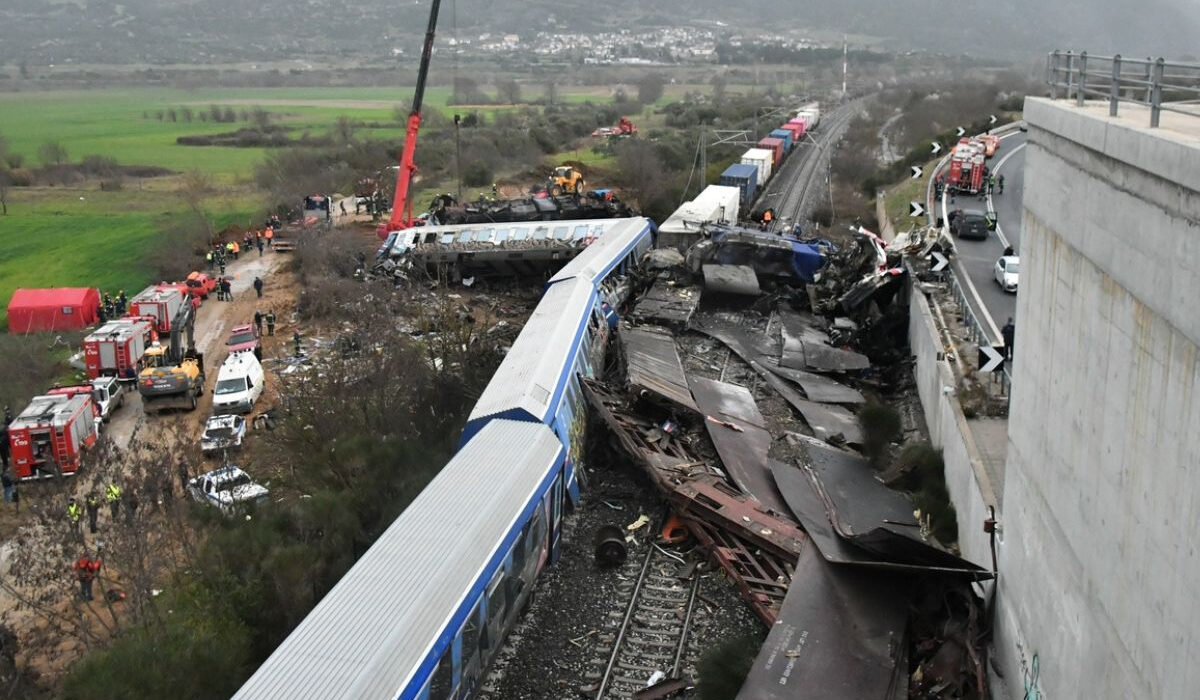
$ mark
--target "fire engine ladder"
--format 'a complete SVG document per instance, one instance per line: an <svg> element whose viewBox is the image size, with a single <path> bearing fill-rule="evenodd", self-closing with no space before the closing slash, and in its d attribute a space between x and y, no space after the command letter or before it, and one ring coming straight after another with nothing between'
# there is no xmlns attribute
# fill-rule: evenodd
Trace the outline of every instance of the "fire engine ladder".
<svg viewBox="0 0 1200 700"><path fill-rule="evenodd" d="M69 426L66 425L62 426L52 426L51 431L53 444L52 447L52 453L56 462L61 466L65 457L71 454L69 442Z"/></svg>

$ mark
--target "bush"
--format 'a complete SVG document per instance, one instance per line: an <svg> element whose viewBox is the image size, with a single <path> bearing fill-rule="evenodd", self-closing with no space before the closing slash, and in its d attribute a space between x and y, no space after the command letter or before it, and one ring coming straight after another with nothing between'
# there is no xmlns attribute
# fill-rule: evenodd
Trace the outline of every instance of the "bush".
<svg viewBox="0 0 1200 700"><path fill-rule="evenodd" d="M957 526L956 513L946 486L944 461L941 453L926 442L908 444L902 449L897 461L904 476L899 485L913 492L914 503L929 520L931 533L940 543L951 544L957 540Z"/></svg>
<svg viewBox="0 0 1200 700"><path fill-rule="evenodd" d="M858 412L858 419L863 435L863 452L873 464L878 467L887 453L888 445L900 436L901 423L899 414L894 408L871 400Z"/></svg>
<svg viewBox="0 0 1200 700"><path fill-rule="evenodd" d="M494 172L491 166L486 162L482 160L473 160L464 167L462 176L464 184L471 187L477 187L490 185L494 180Z"/></svg>
<svg viewBox="0 0 1200 700"><path fill-rule="evenodd" d="M705 653L698 664L699 680L698 686L700 698L704 700L734 700L752 667L755 658L763 640L758 635L749 635L741 638L723 641Z"/></svg>

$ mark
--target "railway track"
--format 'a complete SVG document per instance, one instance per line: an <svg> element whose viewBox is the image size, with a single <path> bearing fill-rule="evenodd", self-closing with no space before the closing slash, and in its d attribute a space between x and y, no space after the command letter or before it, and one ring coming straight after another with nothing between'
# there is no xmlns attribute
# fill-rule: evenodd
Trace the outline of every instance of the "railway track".
<svg viewBox="0 0 1200 700"><path fill-rule="evenodd" d="M830 150L841 138L854 115L857 102L840 107L827 115L823 123L823 128L812 137L816 144L805 141L808 151L799 161L796 172L783 192L781 200L776 207L778 225L793 224L805 219L804 213L812 191L812 186L831 156Z"/></svg>
<svg viewBox="0 0 1200 700"><path fill-rule="evenodd" d="M596 692L588 694L596 700L627 700L646 687L649 680L660 673L662 678L680 678L694 614L700 576L695 567L688 564L685 559L651 544L644 558L628 571L637 575L619 588L619 593L627 598L623 613L614 611L610 614L599 651L605 655L593 659Z"/></svg>

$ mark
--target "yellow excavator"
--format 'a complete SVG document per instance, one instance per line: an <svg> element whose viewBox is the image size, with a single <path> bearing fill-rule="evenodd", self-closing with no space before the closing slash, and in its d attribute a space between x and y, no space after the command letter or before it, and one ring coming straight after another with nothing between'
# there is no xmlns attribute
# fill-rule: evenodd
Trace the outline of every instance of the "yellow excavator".
<svg viewBox="0 0 1200 700"><path fill-rule="evenodd" d="M565 193L573 193L577 195L582 195L586 187L586 183L580 171L567 165L556 167L549 179L548 190L552 196L559 196Z"/></svg>
<svg viewBox="0 0 1200 700"><path fill-rule="evenodd" d="M196 350L194 344L194 307L189 303L184 303L171 324L170 339L167 345L157 343L146 349L143 359L144 368L138 376L138 387L145 412L175 408L194 410L197 405L197 399L203 392L205 377L203 365L203 354ZM187 343L186 350L183 345L185 335Z"/></svg>

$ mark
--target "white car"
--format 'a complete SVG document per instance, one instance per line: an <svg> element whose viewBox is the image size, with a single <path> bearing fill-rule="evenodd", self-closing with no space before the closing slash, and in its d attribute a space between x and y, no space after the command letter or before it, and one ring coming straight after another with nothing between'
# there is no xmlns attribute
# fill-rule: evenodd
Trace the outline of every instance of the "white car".
<svg viewBox="0 0 1200 700"><path fill-rule="evenodd" d="M188 491L195 500L215 506L227 514L231 514L244 507L262 504L267 501L270 492L267 488L253 481L251 477L237 466L229 465L193 478L188 482Z"/></svg>
<svg viewBox="0 0 1200 700"><path fill-rule="evenodd" d="M994 278L1004 291L1016 293L1018 288L1019 266L1019 256L1002 256L997 261L993 270Z"/></svg>
<svg viewBox="0 0 1200 700"><path fill-rule="evenodd" d="M226 450L234 450L240 448L247 431L247 426L244 417L237 415L216 415L208 419L201 437L201 448L203 453L207 455Z"/></svg>

